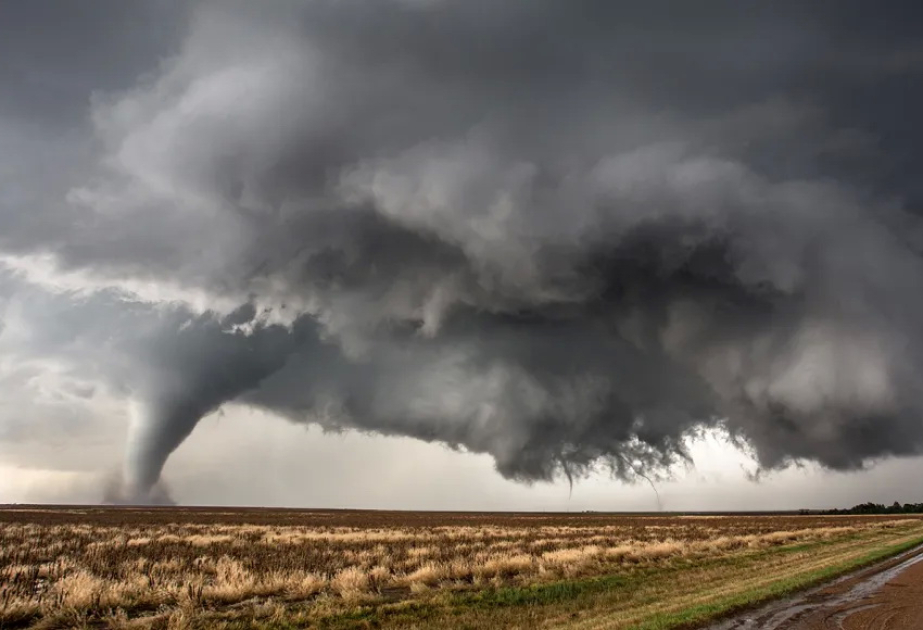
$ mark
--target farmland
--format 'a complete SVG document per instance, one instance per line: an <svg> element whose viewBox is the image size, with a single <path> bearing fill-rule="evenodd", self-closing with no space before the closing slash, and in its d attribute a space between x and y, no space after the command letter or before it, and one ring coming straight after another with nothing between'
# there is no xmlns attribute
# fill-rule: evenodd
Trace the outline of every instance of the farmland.
<svg viewBox="0 0 923 630"><path fill-rule="evenodd" d="M791 590L923 542L923 518L911 516L684 516L580 514L502 514L152 508L9 508L0 510L0 628L122 627L171 629L208 627L427 628L561 627L572 628L666 628L707 619L717 613Z"/></svg>

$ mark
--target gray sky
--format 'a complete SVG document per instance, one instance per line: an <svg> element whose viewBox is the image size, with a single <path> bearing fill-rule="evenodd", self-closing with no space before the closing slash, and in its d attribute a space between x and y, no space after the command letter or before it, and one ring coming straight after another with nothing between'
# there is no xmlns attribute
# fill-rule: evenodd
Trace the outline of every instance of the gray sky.
<svg viewBox="0 0 923 630"><path fill-rule="evenodd" d="M105 492L124 501L152 501L167 492L179 502L492 509L650 509L649 476L658 481L667 509L793 507L876 500L920 500L912 483L922 449L923 229L916 113L923 101L919 3L891 2L887 11L859 2L670 2L616 3L600 0L274 0L267 2L37 2L0 2L0 468L9 500L95 500Z"/></svg>

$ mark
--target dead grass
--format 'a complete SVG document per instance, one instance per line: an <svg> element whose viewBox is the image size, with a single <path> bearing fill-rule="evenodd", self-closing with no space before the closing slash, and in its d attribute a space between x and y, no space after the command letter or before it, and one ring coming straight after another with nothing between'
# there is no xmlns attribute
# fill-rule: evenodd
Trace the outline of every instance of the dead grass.
<svg viewBox="0 0 923 630"><path fill-rule="evenodd" d="M715 558L753 555L769 549L827 541L841 541L875 532L921 530L923 520L874 517L684 517L584 515L430 515L347 512L197 512L186 510L21 510L0 510L0 627L68 625L67 619L103 619L109 627L193 627L201 613L244 604L262 607L260 614L273 619L294 605L334 615L361 604L423 598L490 587L517 587L605 575L631 574L639 570L703 563Z"/></svg>

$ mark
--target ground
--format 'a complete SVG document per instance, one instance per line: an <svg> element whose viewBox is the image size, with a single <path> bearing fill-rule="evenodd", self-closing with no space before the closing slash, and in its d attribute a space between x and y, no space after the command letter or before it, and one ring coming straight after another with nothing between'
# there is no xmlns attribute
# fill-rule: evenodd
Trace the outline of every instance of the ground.
<svg viewBox="0 0 923 630"><path fill-rule="evenodd" d="M698 624L767 598L779 596L923 543L923 518L899 516L508 514L163 508L66 508L9 507L0 510L0 628L126 627L139 628L479 628L522 627L664 629Z"/></svg>

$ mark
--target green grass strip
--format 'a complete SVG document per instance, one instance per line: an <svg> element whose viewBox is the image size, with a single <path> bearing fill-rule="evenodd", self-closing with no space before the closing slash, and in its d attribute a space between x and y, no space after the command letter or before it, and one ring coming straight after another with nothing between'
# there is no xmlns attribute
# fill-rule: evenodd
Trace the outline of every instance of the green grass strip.
<svg viewBox="0 0 923 630"><path fill-rule="evenodd" d="M770 585L726 597L716 602L698 605L676 613L660 613L648 620L633 627L632 630L674 630L698 627L747 609L817 586L855 570L861 569L910 550L923 544L923 537L911 541L874 550L862 556L827 567L780 580Z"/></svg>

